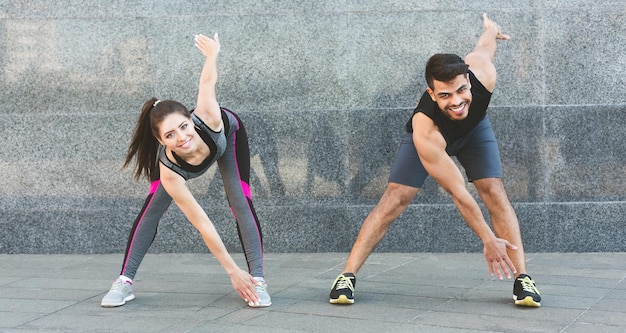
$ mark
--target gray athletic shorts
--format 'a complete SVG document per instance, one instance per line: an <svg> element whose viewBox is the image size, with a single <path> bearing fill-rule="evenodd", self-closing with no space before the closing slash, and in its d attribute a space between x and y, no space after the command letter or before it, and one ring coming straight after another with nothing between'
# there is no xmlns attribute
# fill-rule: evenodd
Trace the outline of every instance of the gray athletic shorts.
<svg viewBox="0 0 626 333"><path fill-rule="evenodd" d="M454 144L447 147L446 152L451 156L456 156L462 166L465 170L467 177L470 182L474 180L488 178L502 178L502 166L498 147L495 136L487 116L486 116L476 127L463 137L457 140ZM406 133L403 138L397 153L395 162L392 166L388 181L417 188L421 188L428 175L419 158L412 139L412 133Z"/></svg>

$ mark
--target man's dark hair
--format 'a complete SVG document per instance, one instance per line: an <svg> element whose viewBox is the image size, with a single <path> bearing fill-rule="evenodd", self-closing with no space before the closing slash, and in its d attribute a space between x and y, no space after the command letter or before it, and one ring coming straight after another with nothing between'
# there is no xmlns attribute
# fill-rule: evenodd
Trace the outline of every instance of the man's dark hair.
<svg viewBox="0 0 626 333"><path fill-rule="evenodd" d="M428 60L425 71L426 82L431 89L434 89L433 80L447 82L462 74L466 76L469 67L462 58L454 54L435 54Z"/></svg>

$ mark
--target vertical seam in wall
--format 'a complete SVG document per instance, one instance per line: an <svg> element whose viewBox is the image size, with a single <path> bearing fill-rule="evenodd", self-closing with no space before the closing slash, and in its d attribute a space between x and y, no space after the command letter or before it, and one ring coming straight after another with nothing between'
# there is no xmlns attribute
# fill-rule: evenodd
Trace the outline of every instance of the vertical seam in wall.
<svg viewBox="0 0 626 333"><path fill-rule="evenodd" d="M544 33L545 29L544 24L545 20L544 19L545 15L543 11L539 11L538 25L539 29L538 33L539 41L539 62L541 70L540 72L541 76L541 105L546 105L546 73L545 54L545 50L546 42L544 37Z"/></svg>
<svg viewBox="0 0 626 333"><path fill-rule="evenodd" d="M541 168L544 170L543 175L542 184L538 194L540 201L546 201L552 194L548 193L549 189L550 170L548 167L548 153L546 150L546 136L547 132L545 115L546 113L546 97L547 91L545 63L545 34L544 36L545 12L542 10L536 10L532 12L538 13L537 24L536 23L539 49L539 72L540 84L539 99L541 114L541 140L543 141L541 155Z"/></svg>

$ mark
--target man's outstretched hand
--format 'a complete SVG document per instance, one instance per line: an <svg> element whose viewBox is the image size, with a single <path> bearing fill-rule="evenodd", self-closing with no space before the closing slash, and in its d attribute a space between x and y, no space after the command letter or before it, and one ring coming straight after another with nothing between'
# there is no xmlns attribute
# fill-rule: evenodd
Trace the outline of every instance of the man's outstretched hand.
<svg viewBox="0 0 626 333"><path fill-rule="evenodd" d="M497 33L496 35L496 39L501 40L509 40L511 36L503 34L502 35L501 28L497 23L488 18L486 13L483 13L483 21L484 29L487 30L491 29L495 29Z"/></svg>
<svg viewBox="0 0 626 333"><path fill-rule="evenodd" d="M513 250L517 250L518 247L512 244L507 240L496 237L494 242L486 243L484 245L484 255L487 262L489 271L492 276L496 274L501 281L503 278L503 272L509 280L512 277L511 272L514 276L516 273L516 269L513 263L507 253L507 248Z"/></svg>

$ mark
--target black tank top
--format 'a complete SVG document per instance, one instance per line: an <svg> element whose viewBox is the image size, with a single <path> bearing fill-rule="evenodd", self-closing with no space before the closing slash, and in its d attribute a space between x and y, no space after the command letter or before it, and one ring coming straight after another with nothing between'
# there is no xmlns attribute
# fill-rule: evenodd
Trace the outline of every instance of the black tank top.
<svg viewBox="0 0 626 333"><path fill-rule="evenodd" d="M415 114L420 112L432 119L439 129L447 143L449 145L465 135L475 128L478 124L485 116L490 100L492 94L487 90L471 71L468 71L471 86L472 100L466 119L455 121L448 118L439 108L436 102L432 101L428 92L424 92L418 104L406 125L407 132L412 133L412 119Z"/></svg>

